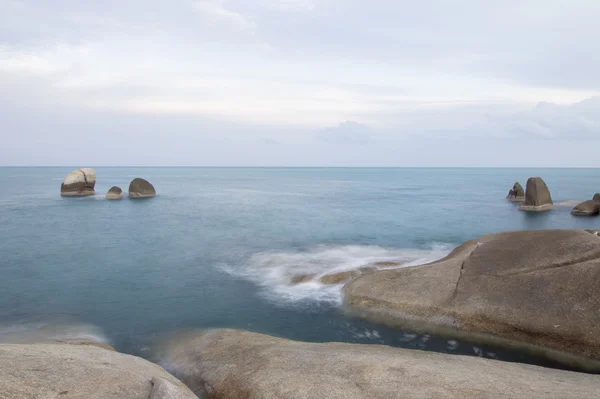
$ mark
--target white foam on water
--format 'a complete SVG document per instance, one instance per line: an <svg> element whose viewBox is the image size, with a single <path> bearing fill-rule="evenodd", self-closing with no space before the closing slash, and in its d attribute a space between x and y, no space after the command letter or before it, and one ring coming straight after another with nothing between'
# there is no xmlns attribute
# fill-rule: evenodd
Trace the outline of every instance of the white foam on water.
<svg viewBox="0 0 600 399"><path fill-rule="evenodd" d="M382 268L376 265L380 262L392 262L399 263L401 267L414 266L429 263L444 257L451 250L451 246L442 244L434 244L428 250L412 249L394 249L365 245L320 245L309 249L290 251L273 251L254 254L242 267L236 268L223 265L223 270L230 274L252 281L261 287L265 296L274 302L287 304L297 302L303 302L308 300L331 303L340 305L342 301L342 288L345 282L328 286L319 282L320 278L326 275L355 270L366 266ZM292 283L292 277L306 276L308 280L296 284Z"/></svg>
<svg viewBox="0 0 600 399"><path fill-rule="evenodd" d="M580 204L585 201L579 200L567 200L563 201L556 202L553 204L557 207L574 207Z"/></svg>

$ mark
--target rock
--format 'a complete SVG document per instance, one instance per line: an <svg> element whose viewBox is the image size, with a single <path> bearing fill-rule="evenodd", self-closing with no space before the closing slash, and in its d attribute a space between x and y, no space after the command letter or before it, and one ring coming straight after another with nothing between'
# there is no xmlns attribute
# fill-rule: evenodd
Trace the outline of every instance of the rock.
<svg viewBox="0 0 600 399"><path fill-rule="evenodd" d="M187 388L182 390L181 383L177 384L163 378L156 377L152 379L152 390L148 399L180 399L197 398L195 395L191 397L191 393Z"/></svg>
<svg viewBox="0 0 600 399"><path fill-rule="evenodd" d="M311 282L315 276L314 274L303 274L299 275L296 275L291 277L290 282L291 285L297 285L299 284Z"/></svg>
<svg viewBox="0 0 600 399"><path fill-rule="evenodd" d="M136 178L130 183L129 190L129 197L133 199L148 198L155 197L156 193L154 186L146 180L140 178Z"/></svg>
<svg viewBox="0 0 600 399"><path fill-rule="evenodd" d="M378 345L364 345L341 343L311 343L297 342L243 331L219 330L203 334L190 335L173 341L166 349L165 362L172 366L172 372L197 392L206 389L209 398L230 399L262 398L267 399L380 399L435 398L441 399L512 398L544 399L549 398L593 398L600 392L600 380L599 376L479 358L396 348Z"/></svg>
<svg viewBox="0 0 600 399"><path fill-rule="evenodd" d="M363 273L359 270L352 270L336 273L326 275L320 278L320 282L323 284L330 285L340 284L347 281L351 280L361 275Z"/></svg>
<svg viewBox="0 0 600 399"><path fill-rule="evenodd" d="M579 216L594 216L600 214L600 203L593 200L588 200L576 206L571 212L572 215Z"/></svg>
<svg viewBox="0 0 600 399"><path fill-rule="evenodd" d="M116 186L112 186L109 190L106 195L106 199L111 200L119 200L123 198L124 194L121 188Z"/></svg>
<svg viewBox="0 0 600 399"><path fill-rule="evenodd" d="M529 211L538 212L551 210L553 207L553 202L548 187L541 177L534 177L527 180L527 187L525 195L525 201L520 205L518 209L524 211Z"/></svg>
<svg viewBox="0 0 600 399"><path fill-rule="evenodd" d="M398 267L402 265L402 263L396 262L387 261L383 261L381 262L377 262L373 263L373 266L384 269L385 268L394 268Z"/></svg>
<svg viewBox="0 0 600 399"><path fill-rule="evenodd" d="M72 172L67 176L61 186L61 195L65 197L90 196L95 194L96 172L91 168L83 168Z"/></svg>
<svg viewBox="0 0 600 399"><path fill-rule="evenodd" d="M166 398L188 399L197 398L186 386L159 366L140 358L90 346L84 346L60 344L1 344L0 349L0 394L4 398L18 399L33 398L61 398L116 399L126 398L131 399Z"/></svg>
<svg viewBox="0 0 600 399"><path fill-rule="evenodd" d="M509 192L507 198L508 200L516 202L523 202L525 199L525 192L523 188L520 184L519 182L516 182L513 187Z"/></svg>
<svg viewBox="0 0 600 399"><path fill-rule="evenodd" d="M428 265L380 271L359 277L344 287L344 299L347 309L356 315L387 324L404 326L408 324L449 335L501 345L519 346L531 351L544 347L541 354L582 367L600 368L600 363L589 359L600 359L600 243L600 237L583 230L544 230L540 231L522 231L492 234L466 243L441 260Z"/></svg>
<svg viewBox="0 0 600 399"><path fill-rule="evenodd" d="M600 203L600 193L598 193L594 195L593 200L595 202Z"/></svg>

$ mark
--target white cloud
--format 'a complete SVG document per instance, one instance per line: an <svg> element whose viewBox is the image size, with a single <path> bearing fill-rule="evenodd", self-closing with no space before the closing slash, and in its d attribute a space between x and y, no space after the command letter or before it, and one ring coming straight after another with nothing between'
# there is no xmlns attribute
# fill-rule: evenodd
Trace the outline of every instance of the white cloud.
<svg viewBox="0 0 600 399"><path fill-rule="evenodd" d="M192 2L192 6L195 11L205 18L208 23L216 26L223 25L246 31L251 31L255 29L255 24L252 19L238 12L225 8L222 1L216 0L200 0Z"/></svg>
<svg viewBox="0 0 600 399"><path fill-rule="evenodd" d="M574 139L578 140L585 139L600 140L600 97L593 97L583 101L567 105L559 105L546 102L540 103L534 108L527 111L501 117L491 118L484 124L473 126L470 130L474 132L485 132L496 137L515 138L559 139L564 140Z"/></svg>

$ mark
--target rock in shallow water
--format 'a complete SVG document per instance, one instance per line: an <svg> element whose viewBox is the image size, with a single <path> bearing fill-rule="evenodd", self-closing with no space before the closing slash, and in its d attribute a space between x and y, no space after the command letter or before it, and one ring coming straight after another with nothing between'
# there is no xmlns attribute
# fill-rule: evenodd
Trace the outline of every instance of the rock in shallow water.
<svg viewBox="0 0 600 399"><path fill-rule="evenodd" d="M124 194L121 188L116 186L112 186L107 193L105 198L109 200L119 200L123 198Z"/></svg>
<svg viewBox="0 0 600 399"><path fill-rule="evenodd" d="M153 185L146 180L140 178L136 178L130 183L129 190L129 196L131 199L135 199L150 198L156 196L156 191Z"/></svg>
<svg viewBox="0 0 600 399"><path fill-rule="evenodd" d="M541 212L550 210L554 207L550 192L546 184L542 178L538 177L533 177L527 180L527 188L525 194L525 201L520 205L518 209L524 211L537 212Z"/></svg>
<svg viewBox="0 0 600 399"><path fill-rule="evenodd" d="M173 367L172 372L194 390L209 389L209 398L230 399L249 399L253 398L276 399L377 399L432 398L448 399L503 398L592 398L600 391L600 377L596 376L514 363L375 345L363 345L340 343L303 343L242 331L220 330L207 333L179 337L166 347L164 361Z"/></svg>
<svg viewBox="0 0 600 399"><path fill-rule="evenodd" d="M574 216L594 216L600 214L600 203L593 201L595 200L590 200L581 203L574 208L571 212Z"/></svg>
<svg viewBox="0 0 600 399"><path fill-rule="evenodd" d="M430 328L440 327L449 328L448 333L459 332L473 334L483 340L499 338L548 348L572 354L571 363L584 367L580 362L598 370L598 361L592 365L577 356L600 360L600 244L600 237L583 230L549 230L545 231L524 231L493 234L466 243L441 260L428 265L382 271L359 277L344 287L345 306L358 315L391 325L413 323Z"/></svg>
<svg viewBox="0 0 600 399"><path fill-rule="evenodd" d="M525 200L525 192L523 188L519 182L516 182L513 186L513 187L509 192L507 196L507 199L514 202L521 202Z"/></svg>
<svg viewBox="0 0 600 399"><path fill-rule="evenodd" d="M65 197L72 197L89 196L95 194L96 174L93 168L83 168L72 172L67 176L61 186L61 195Z"/></svg>
<svg viewBox="0 0 600 399"><path fill-rule="evenodd" d="M0 349L0 397L15 399L43 398L130 399L190 399L197 398L187 387L160 367L143 359L95 347L63 344L1 344Z"/></svg>

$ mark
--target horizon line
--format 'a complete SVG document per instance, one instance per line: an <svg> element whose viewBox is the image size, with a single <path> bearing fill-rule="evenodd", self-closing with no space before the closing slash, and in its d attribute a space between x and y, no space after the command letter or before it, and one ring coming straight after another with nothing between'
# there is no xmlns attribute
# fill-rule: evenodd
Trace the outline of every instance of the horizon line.
<svg viewBox="0 0 600 399"><path fill-rule="evenodd" d="M307 169L314 168L362 169L424 169L600 169L600 166L471 166L375 166L359 166L303 165L227 165L128 165L96 165L88 166L66 165L0 165L0 168L81 168L85 167L98 168L233 168L254 168L258 169L273 168L297 168L295 169L303 168Z"/></svg>

